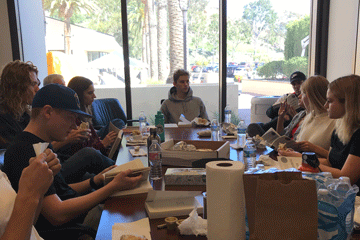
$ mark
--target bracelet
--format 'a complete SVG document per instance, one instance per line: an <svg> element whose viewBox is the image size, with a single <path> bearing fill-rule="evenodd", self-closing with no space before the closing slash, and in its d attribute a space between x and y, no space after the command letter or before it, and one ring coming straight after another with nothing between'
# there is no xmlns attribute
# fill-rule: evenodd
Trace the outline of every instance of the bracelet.
<svg viewBox="0 0 360 240"><path fill-rule="evenodd" d="M94 189L96 190L104 186L102 185L104 184L97 185L94 181L94 177L93 175L90 179L90 186Z"/></svg>

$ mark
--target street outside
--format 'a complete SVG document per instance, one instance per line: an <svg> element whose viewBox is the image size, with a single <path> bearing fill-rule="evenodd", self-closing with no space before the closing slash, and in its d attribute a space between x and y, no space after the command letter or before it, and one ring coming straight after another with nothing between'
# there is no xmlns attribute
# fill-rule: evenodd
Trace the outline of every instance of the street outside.
<svg viewBox="0 0 360 240"><path fill-rule="evenodd" d="M249 79L245 78L240 82L235 82L233 77L227 77L227 83L233 83L237 85L239 90L238 107L238 115L240 118L245 120L246 124L250 124L251 106L251 98L258 96L270 96L268 95L276 96L280 96L286 93L293 91L289 81L285 80L280 80L276 81L257 78L258 79ZM210 83L217 84L219 80L218 73L191 73L192 78L191 79L193 84L203 84Z"/></svg>

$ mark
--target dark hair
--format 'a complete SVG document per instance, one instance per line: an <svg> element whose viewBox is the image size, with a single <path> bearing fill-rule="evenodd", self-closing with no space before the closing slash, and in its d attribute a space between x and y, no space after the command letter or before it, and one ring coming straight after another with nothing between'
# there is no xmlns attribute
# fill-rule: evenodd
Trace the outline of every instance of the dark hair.
<svg viewBox="0 0 360 240"><path fill-rule="evenodd" d="M80 107L82 111L85 111L84 98L84 91L89 88L89 86L93 85L93 83L90 79L83 77L80 76L76 76L71 79L68 84L68 87L74 90L77 94L79 98L80 103Z"/></svg>
<svg viewBox="0 0 360 240"><path fill-rule="evenodd" d="M0 79L0 99L1 111L4 113L9 113L14 116L14 118L18 120L22 115L25 111L28 104L27 102L24 102L23 97L24 95L28 95L28 87L32 84L30 76L30 72L35 72L36 76L38 73L38 68L31 63L33 62L23 62L19 60L14 61L9 63L3 68Z"/></svg>
<svg viewBox="0 0 360 240"><path fill-rule="evenodd" d="M190 77L190 76L189 72L183 69L178 69L180 70L175 71L173 75L173 81L176 83L180 76L185 76L185 75L189 77Z"/></svg>

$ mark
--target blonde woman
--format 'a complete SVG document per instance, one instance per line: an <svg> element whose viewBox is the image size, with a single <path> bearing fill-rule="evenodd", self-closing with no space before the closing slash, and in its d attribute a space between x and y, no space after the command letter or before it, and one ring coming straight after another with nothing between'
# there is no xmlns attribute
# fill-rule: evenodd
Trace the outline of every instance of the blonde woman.
<svg viewBox="0 0 360 240"><path fill-rule="evenodd" d="M357 184L359 187L360 171L360 91L360 77L356 75L348 75L350 76L341 77L330 83L327 93L327 99L326 106L329 118L337 119L336 126L331 139L331 148L327 159L320 159L320 168L322 171L331 172L334 178L337 178L341 176L346 176L350 178L351 184Z"/></svg>
<svg viewBox="0 0 360 240"><path fill-rule="evenodd" d="M314 152L320 157L327 157L330 146L331 135L335 127L335 120L329 118L325 107L327 87L329 83L327 79L321 76L312 76L303 83L301 87L301 100L305 106L307 114L302 123L300 132L296 139L297 143L295 150L299 151L299 152L289 151L279 151L279 155L292 156L301 156L300 152Z"/></svg>

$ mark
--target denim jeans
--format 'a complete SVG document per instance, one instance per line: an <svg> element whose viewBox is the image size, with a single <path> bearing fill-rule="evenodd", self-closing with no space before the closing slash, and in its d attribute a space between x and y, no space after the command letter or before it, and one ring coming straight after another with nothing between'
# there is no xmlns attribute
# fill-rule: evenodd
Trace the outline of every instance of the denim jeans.
<svg viewBox="0 0 360 240"><path fill-rule="evenodd" d="M115 164L113 160L105 156L99 151L92 148L83 148L76 153L65 161L61 163L62 167L62 174L65 179L66 183L70 184L82 181L87 174L95 174L95 175L99 173L106 168L111 166ZM92 175L88 175L89 177Z"/></svg>

